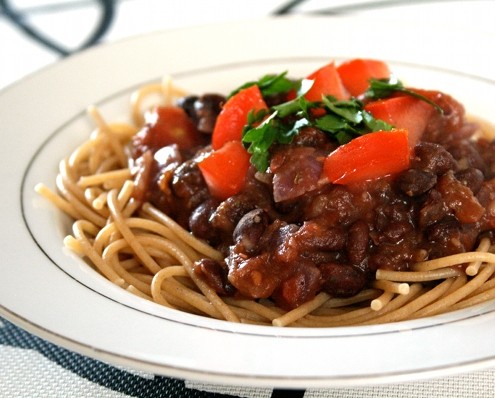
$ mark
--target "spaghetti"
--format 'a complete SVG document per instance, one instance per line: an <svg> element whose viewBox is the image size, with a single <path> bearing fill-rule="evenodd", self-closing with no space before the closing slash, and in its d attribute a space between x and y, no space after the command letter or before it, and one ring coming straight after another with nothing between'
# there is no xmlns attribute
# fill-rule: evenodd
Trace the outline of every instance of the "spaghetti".
<svg viewBox="0 0 495 398"><path fill-rule="evenodd" d="M132 96L132 124L113 124L106 122L95 107L89 108L88 113L95 122L96 128L87 141L60 163L55 192L43 184L38 184L35 190L74 220L72 233L64 241L66 246L87 260L97 271L111 282L142 298L170 308L217 319L263 325L306 327L329 327L394 322L439 314L484 302L495 298L495 248L488 238L482 238L474 251L418 262L408 271L376 270L376 281L352 297L337 298L323 291L293 310L282 309L268 299L251 299L221 296L194 271L193 263L205 257L222 262L224 254L190 233L169 216L150 203L139 203L132 194L135 188L134 173L130 168L126 148L143 123L143 104L150 94L163 96L161 101L171 103L172 99L185 95L166 78L162 84L144 87Z"/></svg>

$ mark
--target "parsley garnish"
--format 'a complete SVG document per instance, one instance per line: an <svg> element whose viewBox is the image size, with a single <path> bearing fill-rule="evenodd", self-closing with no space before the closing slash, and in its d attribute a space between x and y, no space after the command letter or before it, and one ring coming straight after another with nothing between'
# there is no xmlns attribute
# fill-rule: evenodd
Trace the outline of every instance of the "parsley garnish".
<svg viewBox="0 0 495 398"><path fill-rule="evenodd" d="M432 106L441 114L443 114L443 109L437 104L433 101L426 97L418 93L413 90L407 88L398 80L394 76L389 79L371 79L369 89L365 93L365 97L371 99L379 99L388 97L395 92L400 92L405 94L419 99L426 102Z"/></svg>
<svg viewBox="0 0 495 398"><path fill-rule="evenodd" d="M286 71L278 75L269 74L262 77L257 81L251 81L244 84L236 89L230 93L228 97L232 96L241 90L257 84L263 96L264 97L286 93L294 89L296 89L299 83L291 80L286 77L288 71Z"/></svg>
<svg viewBox="0 0 495 398"><path fill-rule="evenodd" d="M269 165L271 146L275 144L289 144L304 126L313 126L322 130L341 145L348 142L354 137L378 130L391 130L392 126L383 121L375 119L369 113L364 110L362 102L356 99L342 101L330 96L324 97L322 101L312 102L305 99L304 95L309 88L299 90L299 96L293 100L274 106L268 111L264 110L256 113L251 113L248 118L248 123L243 134L242 141L251 155L251 163L261 172L266 171ZM324 111L322 116L313 116L311 110L318 107Z"/></svg>
<svg viewBox="0 0 495 398"><path fill-rule="evenodd" d="M292 81L286 77L287 71L277 75L266 75L257 81L248 82L233 91L231 95L254 84L258 85L264 97L295 91L297 95L295 99L273 106L269 109L250 114L243 133L242 142L251 155L251 162L259 171L264 172L268 169L270 160L270 148L276 144L289 144L302 128L310 126L320 129L328 135L340 145L344 144L361 135L382 130L390 130L394 127L382 120L376 119L368 112L364 110L364 103L359 99L339 100L331 96L325 96L319 101L310 102L303 97L311 87L313 81L304 79L297 81ZM428 98L406 87L399 81L393 77L386 80L371 79L370 86L362 98L375 100L385 98L396 92L400 92L426 102L443 114L442 108ZM312 111L319 108L317 112Z"/></svg>

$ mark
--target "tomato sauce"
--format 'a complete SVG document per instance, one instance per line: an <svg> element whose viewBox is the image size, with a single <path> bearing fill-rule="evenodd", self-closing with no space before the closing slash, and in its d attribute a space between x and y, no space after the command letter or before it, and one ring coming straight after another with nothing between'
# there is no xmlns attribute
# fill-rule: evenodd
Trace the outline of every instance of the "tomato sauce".
<svg viewBox="0 0 495 398"><path fill-rule="evenodd" d="M408 168L398 172L347 184L332 183L322 176L324 158L339 146L334 139L316 126L304 126L289 143L276 143L271 147L269 168L262 172L250 164L238 192L222 197L211 190L201 169L201 162L212 150L210 143L216 120L226 99L218 94L181 98L176 107L182 111L163 122L173 125L176 116L183 129L192 130L192 138L182 137L181 142L191 142L184 146L152 139L156 129L150 125L145 126L129 146L136 168L137 189L135 195L141 202L148 201L175 219L185 228L223 253L226 259L220 263L206 258L195 264L194 271L220 294L257 299L269 298L282 308L293 309L324 291L335 297L349 297L364 289L374 278L376 269L408 270L414 262L473 250L482 235L492 235L495 224L495 143L486 139L472 140L476 127L466 120L463 106L450 96L439 92L423 91L425 95L441 107L444 113L428 111L418 123L424 126L421 138L416 140ZM264 98L269 107L281 99Z"/></svg>

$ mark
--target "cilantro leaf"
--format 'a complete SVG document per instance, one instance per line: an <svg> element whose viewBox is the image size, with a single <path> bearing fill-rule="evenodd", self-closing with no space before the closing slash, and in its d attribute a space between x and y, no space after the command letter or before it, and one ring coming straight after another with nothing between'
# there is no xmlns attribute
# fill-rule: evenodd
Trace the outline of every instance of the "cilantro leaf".
<svg viewBox="0 0 495 398"><path fill-rule="evenodd" d="M435 108L440 114L444 113L443 109L437 104L433 101L423 95L418 93L413 90L407 88L398 80L394 77L387 79L370 79L370 86L365 93L365 98L375 99L379 99L388 97L395 92L401 92L405 94L421 100L429 104Z"/></svg>
<svg viewBox="0 0 495 398"><path fill-rule="evenodd" d="M363 120L362 111L363 106L361 102L357 100L349 100L345 101L341 100L337 100L335 97L327 96L323 98L323 102L327 108L335 114L341 117L349 122L358 124Z"/></svg>
<svg viewBox="0 0 495 398"><path fill-rule="evenodd" d="M310 124L309 120L303 118L295 120L292 124L283 122L279 117L277 111L275 111L257 126L249 126L243 131L242 142L251 155L251 163L260 171L265 172L269 166L270 150L271 146L277 143L282 144L289 144L295 135L297 135L300 129Z"/></svg>
<svg viewBox="0 0 495 398"><path fill-rule="evenodd" d="M381 131L387 131L392 130L393 126L386 122L380 119L376 119L368 112L363 110L362 112L364 125L365 124L372 132Z"/></svg>
<svg viewBox="0 0 495 398"><path fill-rule="evenodd" d="M286 93L292 90L297 88L298 83L291 80L286 77L287 71L282 73L277 75L269 74L265 75L258 80L254 81L247 82L231 92L228 96L229 98L243 89L244 89L257 84L263 96L269 96Z"/></svg>

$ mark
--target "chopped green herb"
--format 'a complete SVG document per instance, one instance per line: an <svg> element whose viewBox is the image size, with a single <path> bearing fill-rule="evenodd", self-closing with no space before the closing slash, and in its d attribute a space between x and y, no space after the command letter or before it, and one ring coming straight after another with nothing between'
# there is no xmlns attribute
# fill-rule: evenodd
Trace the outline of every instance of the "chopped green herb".
<svg viewBox="0 0 495 398"><path fill-rule="evenodd" d="M296 90L299 83L291 80L286 77L287 71L277 75L268 74L258 79L260 80L247 82L230 93L228 97L232 96L243 89L247 88L254 85L258 85L262 94L264 97L269 96L286 93L292 90Z"/></svg>
<svg viewBox="0 0 495 398"><path fill-rule="evenodd" d="M441 114L443 114L443 109L437 104L433 101L426 97L418 93L413 90L407 88L398 80L394 77L387 79L371 79L369 89L365 93L365 98L375 99L379 99L388 97L395 92L401 92L405 94L419 99L426 102L432 106Z"/></svg>
<svg viewBox="0 0 495 398"><path fill-rule="evenodd" d="M290 80L286 77L287 71L277 75L266 75L257 81L246 83L233 91L232 95L243 89L256 84L260 89L263 96L267 96L286 93L293 91L297 93L295 98L286 102L273 106L268 110L252 112L248 115L248 123L244 129L242 140L243 144L251 155L251 163L260 171L265 172L269 166L270 158L270 148L276 144L289 144L302 128L308 126L317 128L324 132L341 146L356 137L370 132L392 130L393 126L382 120L376 119L368 112L364 110L364 105L361 100L354 98L347 100L339 100L331 96L325 96L319 101L307 101L304 96L312 86L314 81L305 79L294 81ZM393 79L387 80L371 80L369 89L364 98L375 99L385 98L398 91L420 98L438 108L438 106L419 94L404 87L401 82Z"/></svg>
<svg viewBox="0 0 495 398"><path fill-rule="evenodd" d="M327 96L323 98L323 102L327 108L335 114L352 123L359 124L363 120L362 111L363 106L361 102L357 100L349 100L345 101L341 100L337 100L335 97Z"/></svg>
<svg viewBox="0 0 495 398"><path fill-rule="evenodd" d="M269 165L270 155L270 148L275 144L289 144L302 128L308 126L314 126L327 134L340 145L347 143L355 137L371 132L381 130L390 130L394 127L381 120L374 119L372 115L363 109L363 103L356 99L342 101L330 96L323 98L321 102L315 102L307 101L302 94L293 100L274 106L268 111L251 112L248 118L248 124L243 132L242 142L252 156L251 161L259 171L265 172ZM310 110L318 107L324 111L322 116L314 116Z"/></svg>
<svg viewBox="0 0 495 398"><path fill-rule="evenodd" d="M275 139L276 130L271 125L271 121L276 117L276 111L256 127L245 128L242 139L243 144L251 155L251 163L259 170L267 170L269 163L269 150ZM247 126L251 126L265 116L267 112L259 112L255 115L252 111L249 116L250 124Z"/></svg>

